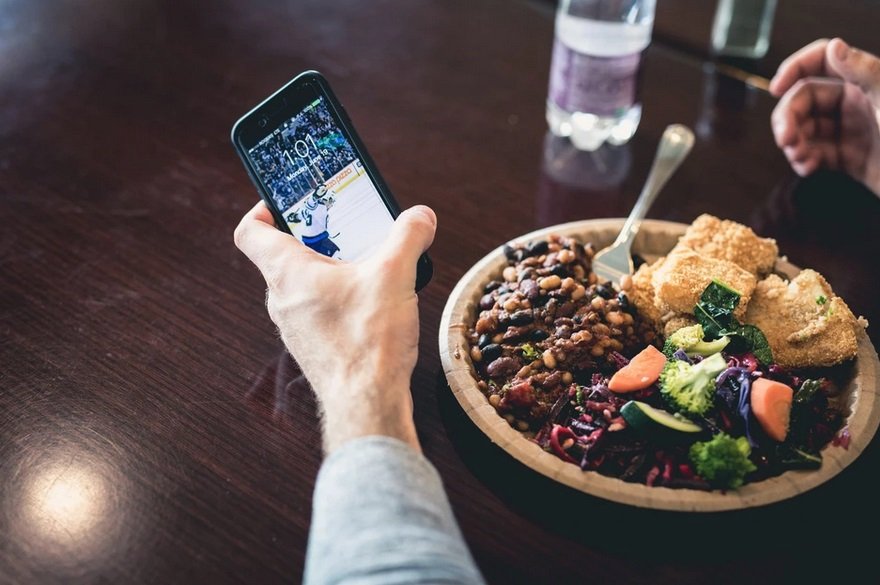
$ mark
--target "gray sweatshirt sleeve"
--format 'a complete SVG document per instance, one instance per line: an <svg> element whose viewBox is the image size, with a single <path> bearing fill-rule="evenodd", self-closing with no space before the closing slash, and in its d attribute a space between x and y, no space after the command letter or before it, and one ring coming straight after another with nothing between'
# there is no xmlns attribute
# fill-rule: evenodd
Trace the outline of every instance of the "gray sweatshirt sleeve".
<svg viewBox="0 0 880 585"><path fill-rule="evenodd" d="M401 441L387 437L359 438L342 446L325 461L319 473L314 493L312 518L306 562L304 581L307 585L342 584L381 585L432 583L479 584L483 580L468 550L457 525L437 471L423 456Z"/></svg>

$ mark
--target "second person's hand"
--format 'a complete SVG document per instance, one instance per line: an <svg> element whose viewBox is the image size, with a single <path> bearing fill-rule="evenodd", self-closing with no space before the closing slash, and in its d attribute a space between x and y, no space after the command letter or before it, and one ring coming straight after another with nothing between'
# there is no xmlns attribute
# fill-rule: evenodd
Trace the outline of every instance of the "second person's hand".
<svg viewBox="0 0 880 585"><path fill-rule="evenodd" d="M797 174L806 176L821 168L844 171L880 196L880 59L871 54L849 46L841 39L823 39L814 42L792 55L781 64L770 85L771 94L781 98L772 115L772 128L777 143Z"/></svg>

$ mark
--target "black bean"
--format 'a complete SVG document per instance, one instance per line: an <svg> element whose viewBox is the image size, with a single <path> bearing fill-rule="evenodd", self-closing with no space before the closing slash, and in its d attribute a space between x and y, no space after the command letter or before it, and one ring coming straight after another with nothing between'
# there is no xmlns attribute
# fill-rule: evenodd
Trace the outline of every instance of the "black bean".
<svg viewBox="0 0 880 585"><path fill-rule="evenodd" d="M638 269L641 265L646 263L646 260L644 258L637 254L632 254L632 258L634 266L634 269Z"/></svg>
<svg viewBox="0 0 880 585"><path fill-rule="evenodd" d="M528 324L533 321L533 312L529 309L525 309L517 311L510 315L509 321L511 325L519 326Z"/></svg>
<svg viewBox="0 0 880 585"><path fill-rule="evenodd" d="M502 353L502 347L498 344L491 343L481 347L483 360L487 362L491 362L500 357Z"/></svg>
<svg viewBox="0 0 880 585"><path fill-rule="evenodd" d="M481 334L478 340L478 348L483 349L487 346L492 343L492 337L488 334Z"/></svg>
<svg viewBox="0 0 880 585"><path fill-rule="evenodd" d="M630 312L633 308L625 292L620 292L617 296L618 301L621 309L626 312Z"/></svg>
<svg viewBox="0 0 880 585"><path fill-rule="evenodd" d="M548 337L549 337L549 333L542 329L535 329L530 336L533 341L542 341Z"/></svg>
<svg viewBox="0 0 880 585"><path fill-rule="evenodd" d="M484 288L484 293L489 293L502 285L502 282L497 280L493 280L486 284Z"/></svg>
<svg viewBox="0 0 880 585"><path fill-rule="evenodd" d="M490 310L495 304L495 299L491 293L483 296L480 301L479 305L482 310Z"/></svg>
<svg viewBox="0 0 880 585"><path fill-rule="evenodd" d="M539 256L548 252L549 246L548 242L545 240L539 240L529 244L527 248L529 255L534 256Z"/></svg>
<svg viewBox="0 0 880 585"><path fill-rule="evenodd" d="M503 248L504 253L506 258L510 261L514 261L515 257L516 249L509 244L505 244Z"/></svg>
<svg viewBox="0 0 880 585"><path fill-rule="evenodd" d="M569 276L568 270L566 266L561 264L557 264L551 268L550 273L558 276L562 278Z"/></svg>
<svg viewBox="0 0 880 585"><path fill-rule="evenodd" d="M497 289L497 293L499 296L505 294L509 292L511 292L511 290L507 284L506 283L502 285Z"/></svg>
<svg viewBox="0 0 880 585"><path fill-rule="evenodd" d="M596 285L596 293L601 297L607 300L611 299L615 295L613 287L610 283Z"/></svg>

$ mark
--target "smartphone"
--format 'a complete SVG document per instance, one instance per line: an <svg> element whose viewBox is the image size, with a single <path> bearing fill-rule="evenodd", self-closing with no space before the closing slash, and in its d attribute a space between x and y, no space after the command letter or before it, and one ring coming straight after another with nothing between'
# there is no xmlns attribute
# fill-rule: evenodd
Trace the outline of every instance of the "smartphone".
<svg viewBox="0 0 880 585"><path fill-rule="evenodd" d="M278 228L291 234L320 254L346 261L356 261L373 253L388 233L400 210L342 106L321 74L315 71L307 71L300 74L237 121L231 132L232 141L258 191L273 215ZM432 277L433 267L428 255L423 253L417 264L416 290L423 288Z"/></svg>

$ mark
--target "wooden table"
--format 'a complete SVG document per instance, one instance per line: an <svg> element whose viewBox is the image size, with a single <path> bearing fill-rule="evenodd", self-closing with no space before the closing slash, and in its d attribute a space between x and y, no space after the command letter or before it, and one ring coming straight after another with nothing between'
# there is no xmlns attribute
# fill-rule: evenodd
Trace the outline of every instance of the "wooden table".
<svg viewBox="0 0 880 585"><path fill-rule="evenodd" d="M402 206L429 203L439 215L434 282L421 294L422 354L413 381L416 417L426 455L439 469L470 547L491 583L800 583L855 570L872 549L859 534L878 525L877 440L851 468L821 488L783 504L738 514L688 516L626 508L568 491L520 467L477 433L451 397L440 368L436 339L439 317L450 290L467 268L492 248L523 232L569 219L626 215L635 199L664 126L677 121L696 128L698 144L650 213L655 218L688 221L703 211L741 221L776 239L792 261L823 272L854 309L874 322L871 339L878 342L880 221L878 199L844 177L826 173L799 182L773 144L768 122L774 99L658 42L647 51L644 73L644 120L630 145L589 156L547 136L544 109L553 28L551 7L507 0L276 2L109 1L33 2L20 0L0 5L0 412L0 583L291 583L301 578L314 478L322 459L313 400L264 312L263 281L232 243L232 229L257 197L229 143L228 131L237 117L301 69L318 68L329 77Z"/></svg>

